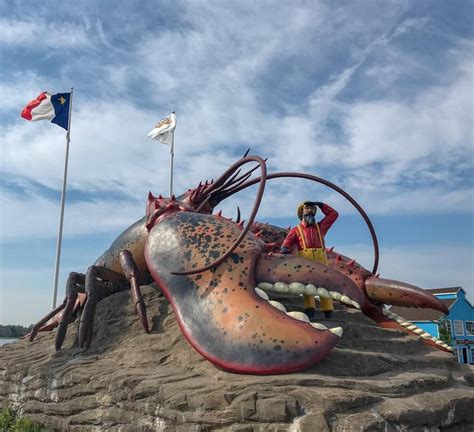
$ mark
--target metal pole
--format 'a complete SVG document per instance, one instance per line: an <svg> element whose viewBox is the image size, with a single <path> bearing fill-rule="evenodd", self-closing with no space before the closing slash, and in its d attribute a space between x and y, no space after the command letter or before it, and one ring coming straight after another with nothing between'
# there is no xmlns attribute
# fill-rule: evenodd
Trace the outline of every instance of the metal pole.
<svg viewBox="0 0 474 432"><path fill-rule="evenodd" d="M73 95L73 88L71 88L70 98L69 103L68 124L68 128L66 136L66 150L64 170L63 183L61 198L60 219L58 233L56 253L55 268L54 286L53 291L52 308L54 309L56 305L58 282L60 263L62 236L64 213L64 209L66 193L67 175L68 166L69 150L70 137L71 121L72 105Z"/></svg>
<svg viewBox="0 0 474 432"><path fill-rule="evenodd" d="M172 195L173 185L173 168L174 148L174 132L175 131L171 132L171 140L170 159L170 186L169 197L173 196Z"/></svg>

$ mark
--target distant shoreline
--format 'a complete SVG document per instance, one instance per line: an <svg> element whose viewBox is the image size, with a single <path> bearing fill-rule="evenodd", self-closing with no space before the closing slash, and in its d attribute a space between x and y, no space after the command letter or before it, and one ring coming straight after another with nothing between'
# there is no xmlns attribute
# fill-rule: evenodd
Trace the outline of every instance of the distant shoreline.
<svg viewBox="0 0 474 432"><path fill-rule="evenodd" d="M0 339L20 338L32 331L32 325L28 326L28 327L16 324L12 325L13 324L3 325L0 324Z"/></svg>

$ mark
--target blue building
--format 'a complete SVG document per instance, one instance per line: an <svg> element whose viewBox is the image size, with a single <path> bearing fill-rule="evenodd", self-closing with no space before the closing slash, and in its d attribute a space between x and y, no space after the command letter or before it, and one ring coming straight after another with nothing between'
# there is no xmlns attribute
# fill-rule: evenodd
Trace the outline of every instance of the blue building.
<svg viewBox="0 0 474 432"><path fill-rule="evenodd" d="M466 297L466 293L462 287L455 287L451 288L431 289L426 290L445 303L449 310L449 315L445 315L441 312L429 309L410 308L394 306L389 310L397 314L421 328L435 337L440 338L439 329L440 324L446 326L451 335L454 352L458 359L459 363L474 364L474 307Z"/></svg>

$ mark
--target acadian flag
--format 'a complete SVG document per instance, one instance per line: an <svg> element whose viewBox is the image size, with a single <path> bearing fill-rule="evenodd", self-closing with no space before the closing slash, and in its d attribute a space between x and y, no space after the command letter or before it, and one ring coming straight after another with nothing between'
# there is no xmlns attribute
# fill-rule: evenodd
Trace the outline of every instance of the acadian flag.
<svg viewBox="0 0 474 432"><path fill-rule="evenodd" d="M157 123L153 129L149 132L147 136L151 139L157 140L164 144L172 146L172 135L176 127L176 115L174 111L167 117L166 117Z"/></svg>
<svg viewBox="0 0 474 432"><path fill-rule="evenodd" d="M70 105L71 93L60 93L53 95L47 92L42 92L37 98L29 102L21 113L21 117L31 121L44 120L49 120L68 131L68 126Z"/></svg>

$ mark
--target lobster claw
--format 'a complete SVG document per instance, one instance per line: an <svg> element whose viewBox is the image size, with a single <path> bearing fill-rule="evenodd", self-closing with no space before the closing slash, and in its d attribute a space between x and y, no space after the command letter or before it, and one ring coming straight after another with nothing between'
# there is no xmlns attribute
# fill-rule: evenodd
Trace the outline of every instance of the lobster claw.
<svg viewBox="0 0 474 432"><path fill-rule="evenodd" d="M176 318L185 337L201 355L219 367L236 373L259 374L287 373L304 369L317 363L326 356L339 341L342 333L342 328L329 329L317 323L310 323L307 316L300 312L287 312L281 303L270 301L265 293L255 287L255 278L258 255L265 255L265 243L254 236L245 238L245 250L240 248L215 269L196 275L177 275L174 271L186 272L195 266L204 264L213 250L217 255L223 252L241 232L238 226L224 218L194 213L176 213L163 220L150 231L145 248L145 256L150 273L172 305ZM228 235L223 237L220 233L225 231Z"/></svg>
<svg viewBox="0 0 474 432"><path fill-rule="evenodd" d="M428 292L418 287L402 282L393 280L374 277L370 277L365 280L365 288L367 295L371 301L386 304L409 307L428 308L437 310L446 314L450 313L448 307L437 298Z"/></svg>

